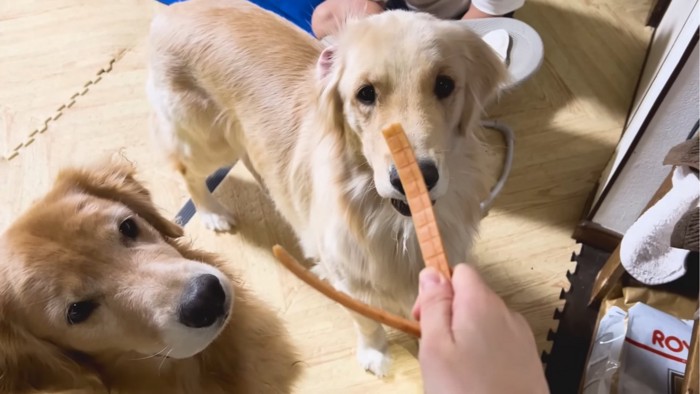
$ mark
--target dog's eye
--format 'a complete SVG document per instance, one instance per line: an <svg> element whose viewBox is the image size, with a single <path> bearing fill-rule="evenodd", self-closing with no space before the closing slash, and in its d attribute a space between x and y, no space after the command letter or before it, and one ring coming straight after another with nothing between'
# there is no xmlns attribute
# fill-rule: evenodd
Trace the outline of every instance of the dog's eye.
<svg viewBox="0 0 700 394"><path fill-rule="evenodd" d="M135 222L132 218L128 218L122 222L119 226L119 230L121 234L131 239L135 239L139 236L139 231L138 227Z"/></svg>
<svg viewBox="0 0 700 394"><path fill-rule="evenodd" d="M449 96L453 91L455 87L455 84L453 79L447 76L439 75L436 79L434 88L434 92L438 99L443 99Z"/></svg>
<svg viewBox="0 0 700 394"><path fill-rule="evenodd" d="M371 85L365 85L357 92L356 97L362 103L367 105L371 105L375 103L376 97L375 88Z"/></svg>
<svg viewBox="0 0 700 394"><path fill-rule="evenodd" d="M83 322L88 319L93 312L97 308L98 304L92 301L83 301L79 302L73 303L69 306L67 314L67 320L70 325L78 324Z"/></svg>

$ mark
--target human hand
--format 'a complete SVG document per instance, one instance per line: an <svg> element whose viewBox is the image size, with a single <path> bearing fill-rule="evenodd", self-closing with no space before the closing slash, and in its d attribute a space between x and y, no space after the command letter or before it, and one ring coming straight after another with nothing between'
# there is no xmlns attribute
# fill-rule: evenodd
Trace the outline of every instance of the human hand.
<svg viewBox="0 0 700 394"><path fill-rule="evenodd" d="M419 353L419 360L422 371L425 391L430 394L475 393L481 394L500 393L519 393L536 394L549 392L537 351L532 331L523 317L509 309L498 295L488 288L475 269L465 264L460 264L455 267L451 283L434 268L426 268L421 272L419 296L413 309L413 315L420 323L422 332Z"/></svg>

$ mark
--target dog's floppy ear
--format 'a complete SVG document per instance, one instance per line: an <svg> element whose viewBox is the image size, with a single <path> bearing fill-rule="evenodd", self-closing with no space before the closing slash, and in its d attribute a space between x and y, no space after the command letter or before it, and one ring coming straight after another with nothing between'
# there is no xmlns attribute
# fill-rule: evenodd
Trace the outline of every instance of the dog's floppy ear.
<svg viewBox="0 0 700 394"><path fill-rule="evenodd" d="M51 344L33 336L22 328L2 304L4 300L0 299L0 393L43 392L85 392L98 393L107 391L97 372L71 358L71 355ZM6 294L0 294L0 297L6 297Z"/></svg>
<svg viewBox="0 0 700 394"><path fill-rule="evenodd" d="M150 193L135 177L135 171L134 166L124 160L120 160L114 157L110 162L90 167L65 169L59 173L56 182L56 188L75 188L94 196L122 203L128 207L148 222L165 237L172 238L179 238L184 234L183 229L178 225L162 216L153 204Z"/></svg>
<svg viewBox="0 0 700 394"><path fill-rule="evenodd" d="M472 125L479 120L481 114L488 103L498 95L500 89L508 79L508 73L505 63L489 45L480 37L462 24L457 28L461 30L458 35L462 50L460 54L468 71L464 93L465 97L465 109L460 130L464 135Z"/></svg>
<svg viewBox="0 0 700 394"><path fill-rule="evenodd" d="M338 58L338 53L336 45L331 45L323 50L320 55L316 64L316 77L318 89L318 114L324 128L323 132L342 132L344 127L344 123L342 101L338 90L338 86L342 72L342 63Z"/></svg>

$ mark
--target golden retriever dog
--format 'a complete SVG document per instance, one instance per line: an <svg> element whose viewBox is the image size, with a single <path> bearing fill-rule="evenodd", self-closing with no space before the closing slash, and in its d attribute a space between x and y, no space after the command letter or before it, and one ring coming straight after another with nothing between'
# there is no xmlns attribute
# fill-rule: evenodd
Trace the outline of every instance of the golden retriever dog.
<svg viewBox="0 0 700 394"><path fill-rule="evenodd" d="M151 25L148 94L154 110L154 134L161 148L183 176L204 225L215 230L226 230L235 224L234 215L216 201L205 186L205 178L219 167L233 164L240 159L261 182L279 210L295 231L306 256L318 263L314 269L337 288L365 302L408 317L416 297L418 272L424 266L402 186L381 132L383 127L400 121L414 149L432 199L450 262L466 261L481 218L479 203L488 193L481 161L482 146L475 130L483 108L508 75L499 57L480 37L459 22L440 20L422 12L392 11L348 22L328 47L285 20L245 0L192 0L172 5L155 17ZM363 367L379 376L385 375L391 365L384 328L374 321L353 314L358 334L357 358Z"/></svg>
<svg viewBox="0 0 700 394"><path fill-rule="evenodd" d="M59 175L51 191L27 210L0 236L0 393L56 392L165 393L290 393L299 372L295 365L296 351L277 317L243 288L224 263L211 254L195 250L179 239L183 234L182 229L159 214L152 203L149 193L136 179L130 165L116 162L105 166L65 169Z"/></svg>

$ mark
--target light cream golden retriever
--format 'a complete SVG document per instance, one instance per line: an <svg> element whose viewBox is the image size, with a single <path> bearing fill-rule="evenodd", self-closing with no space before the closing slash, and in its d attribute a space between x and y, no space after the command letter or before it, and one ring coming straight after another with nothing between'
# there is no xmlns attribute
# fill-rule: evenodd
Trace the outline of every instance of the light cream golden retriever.
<svg viewBox="0 0 700 394"><path fill-rule="evenodd" d="M150 74L147 89L155 111L154 129L160 145L181 172L204 224L215 230L229 230L235 217L212 197L205 185L205 178L216 169L241 160L264 185L279 210L294 229L307 257L318 261L316 271L340 289L365 302L408 316L417 294L417 276L423 264L402 187L380 129L391 123L400 122L410 138L432 198L450 262L465 261L481 217L479 202L488 195L480 166L481 145L474 131L484 104L495 94L507 71L495 52L463 24L437 19L425 13L394 11L347 23L331 46L324 45L281 18L244 0L194 0L170 6L153 20L151 34ZM384 328L374 321L353 315L359 336L357 357L364 368L382 377L390 367Z"/></svg>
<svg viewBox="0 0 700 394"><path fill-rule="evenodd" d="M296 352L276 316L241 287L237 280L215 256L193 249L178 239L182 234L181 228L161 216L153 206L148 191L135 180L132 168L124 163L101 167L65 169L59 176L50 192L26 212L0 236L0 393L60 392L159 393L289 393L299 372L295 366Z"/></svg>

